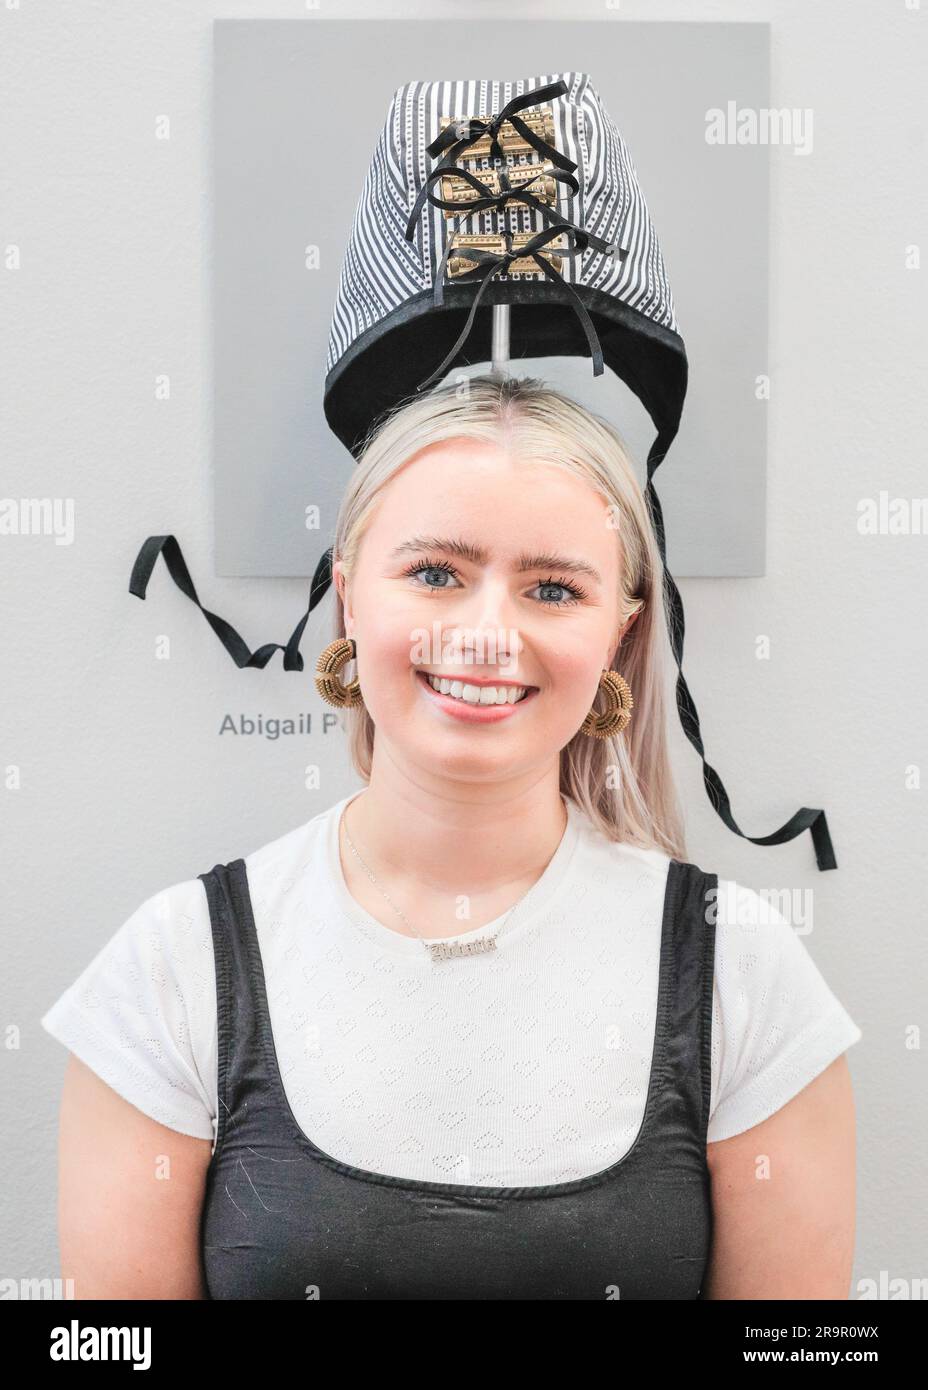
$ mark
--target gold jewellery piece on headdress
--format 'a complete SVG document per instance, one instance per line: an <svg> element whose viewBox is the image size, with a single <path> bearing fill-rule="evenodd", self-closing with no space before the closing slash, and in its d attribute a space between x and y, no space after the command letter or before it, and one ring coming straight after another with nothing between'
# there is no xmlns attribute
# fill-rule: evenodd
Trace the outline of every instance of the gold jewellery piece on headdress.
<svg viewBox="0 0 928 1390"><path fill-rule="evenodd" d="M548 161L509 166L506 171L512 188L528 184L531 193L537 201L555 206L557 201L557 183L553 175L553 165ZM467 205L487 196L458 174L448 173L441 178L441 199L446 202L453 202L458 206L442 209L446 218L458 217L466 211ZM490 168L477 171L477 175L490 194L496 196L502 192L500 176L498 170Z"/></svg>
<svg viewBox="0 0 928 1390"><path fill-rule="evenodd" d="M455 232L449 238L447 269L450 277L461 275L476 268L478 261L467 257L467 247L488 251L500 257L506 249L504 234L498 233L461 233ZM532 257L517 258L511 262L507 274L523 274L543 278L543 272ZM562 252L567 249L565 239L560 235L534 253L553 264L560 260ZM512 233L512 250L517 251L537 234L530 232Z"/></svg>
<svg viewBox="0 0 928 1390"><path fill-rule="evenodd" d="M325 648L318 659L315 677L315 685L320 696L330 704L338 708L353 708L363 704L363 699L357 677L346 687L337 676L343 667L356 656L356 645L353 638L343 637L336 639Z"/></svg>
<svg viewBox="0 0 928 1390"><path fill-rule="evenodd" d="M541 109L519 111L520 118L533 133L550 145L554 145L554 114L549 106ZM501 124L498 136L500 146L505 155L525 153L535 157L538 152L508 120ZM464 158L471 160L491 157L491 139L488 133L479 137L462 152ZM456 117L445 116L440 118L440 130L444 131L447 126L456 126L466 133L471 119L482 120L486 118Z"/></svg>
<svg viewBox="0 0 928 1390"><path fill-rule="evenodd" d="M346 687L338 678L338 674L345 665L356 657L356 643L352 637L336 638L322 651L317 664L315 679L316 688L323 699L337 708L355 708L364 702L357 678ZM618 673L610 669L602 672L598 689L605 695L607 707L601 714L590 710L578 732L592 737L603 739L622 732L630 722L633 706L632 692L626 680Z"/></svg>

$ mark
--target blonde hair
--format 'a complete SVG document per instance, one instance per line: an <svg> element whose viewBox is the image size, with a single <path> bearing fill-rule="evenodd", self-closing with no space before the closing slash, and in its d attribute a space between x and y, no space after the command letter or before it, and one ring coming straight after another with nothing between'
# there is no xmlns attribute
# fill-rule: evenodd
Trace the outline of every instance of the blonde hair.
<svg viewBox="0 0 928 1390"><path fill-rule="evenodd" d="M635 707L628 727L616 737L596 739L577 732L560 752L560 792L573 800L608 838L686 859L683 823L668 756L667 735L669 647L662 567L645 500L621 436L606 422L536 378L476 376L403 401L374 424L365 441L339 509L331 561L340 560L350 580L364 533L380 494L403 464L428 445L458 437L489 441L526 460L563 467L587 482L609 503L623 547L619 600L620 628L632 613L639 613L616 652L613 667L629 681ZM341 714L347 722L351 760L360 778L370 781L375 726L364 704ZM344 607L336 586L335 637L345 637Z"/></svg>

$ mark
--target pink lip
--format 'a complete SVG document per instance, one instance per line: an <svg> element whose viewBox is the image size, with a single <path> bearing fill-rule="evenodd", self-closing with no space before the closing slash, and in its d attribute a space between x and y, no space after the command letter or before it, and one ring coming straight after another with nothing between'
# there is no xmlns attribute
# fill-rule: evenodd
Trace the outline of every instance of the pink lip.
<svg viewBox="0 0 928 1390"><path fill-rule="evenodd" d="M496 722L513 716L534 698L538 693L537 688L528 689L527 693L523 699L514 704L496 705L471 705L438 692L430 685L425 673L417 670L416 678L428 696L439 704L449 715L465 722ZM516 683L487 680L472 680L469 676L466 683L481 685L503 685Z"/></svg>

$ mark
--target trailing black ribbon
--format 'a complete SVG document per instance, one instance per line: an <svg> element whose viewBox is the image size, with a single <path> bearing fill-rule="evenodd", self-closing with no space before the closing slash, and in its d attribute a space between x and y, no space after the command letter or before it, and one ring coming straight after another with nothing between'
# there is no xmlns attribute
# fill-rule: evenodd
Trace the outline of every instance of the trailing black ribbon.
<svg viewBox="0 0 928 1390"><path fill-rule="evenodd" d="M673 434L668 437L662 432L658 436L648 456L645 494L662 561L664 584L670 611L670 639L677 669L676 696L680 722L687 737L699 754L702 762L704 784L713 808L728 828L741 837L757 845L775 845L788 842L807 830L811 832L818 868L823 871L836 868L837 864L824 810L802 807L776 831L766 836L750 836L740 829L732 814L729 796L717 772L706 760L697 710L682 671L685 619L681 597L666 562L665 533L661 505L652 481L653 474L669 447Z"/></svg>
<svg viewBox="0 0 928 1390"><path fill-rule="evenodd" d="M536 252L563 232L567 235L569 254L575 254L590 245L609 253L618 248L566 222L560 222L538 232L518 249L513 249L511 232L504 232L505 249L500 254L476 247L457 248L457 253L478 262L474 269L454 278L456 283L479 283L480 287L471 304L467 320L455 343L435 370L416 387L417 392L425 389L441 376L453 361L469 334L481 299L491 280L515 260L530 257L547 277L561 286L581 323L590 349L594 376L602 374L605 369L602 348L592 320L584 304L572 287L546 259ZM451 250L450 238L444 251L434 282L433 301L435 308L443 304L443 278L445 265ZM620 256L628 254L620 250Z"/></svg>
<svg viewBox="0 0 928 1390"><path fill-rule="evenodd" d="M284 652L283 666L284 670L303 671L304 663L299 647L309 614L321 600L332 583L331 566L333 547L329 547L319 561L311 583L308 606L285 646L277 643L268 643L252 652L233 627L201 604L179 545L174 535L150 536L143 544L134 563L128 591L144 601L149 580L159 554L163 554L169 572L178 588L197 605L239 668L255 667L263 669L276 649Z"/></svg>

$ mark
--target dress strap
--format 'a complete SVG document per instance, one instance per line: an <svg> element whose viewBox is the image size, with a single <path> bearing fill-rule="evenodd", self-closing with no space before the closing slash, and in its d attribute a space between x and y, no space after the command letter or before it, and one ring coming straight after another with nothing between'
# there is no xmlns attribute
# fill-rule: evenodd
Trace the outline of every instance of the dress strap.
<svg viewBox="0 0 928 1390"><path fill-rule="evenodd" d="M244 860L238 859L199 875L207 895L214 950L217 997L217 1129L214 1160L218 1155L229 1130L241 1119L249 1105L269 1094L266 1054L265 1017L256 988L255 958L260 959Z"/></svg>
<svg viewBox="0 0 928 1390"><path fill-rule="evenodd" d="M711 1040L717 875L705 873L694 864L672 859L669 866L661 946L659 1009L656 1021L657 1073L653 1083L658 1114L651 1133L656 1135L659 1150L670 1162L694 1160L704 1165L711 1094Z"/></svg>

